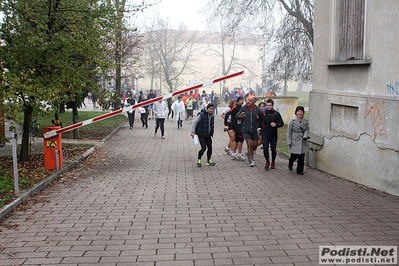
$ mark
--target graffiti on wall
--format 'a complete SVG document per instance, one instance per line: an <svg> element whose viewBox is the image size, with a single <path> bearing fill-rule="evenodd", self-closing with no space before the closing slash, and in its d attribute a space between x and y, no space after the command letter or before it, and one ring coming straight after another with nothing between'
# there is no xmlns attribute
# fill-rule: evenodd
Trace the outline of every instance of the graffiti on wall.
<svg viewBox="0 0 399 266"><path fill-rule="evenodd" d="M373 126L374 134L373 140L375 141L378 136L383 136L386 140L387 138L387 131L384 126L385 112L385 101L382 101L378 103L371 103L367 100L364 117L365 119L369 117Z"/></svg>
<svg viewBox="0 0 399 266"><path fill-rule="evenodd" d="M389 102L388 104L391 106L395 105L394 104L395 98L396 100L396 95L398 95L399 93L399 82L397 82L393 85L391 84L387 84L387 89L389 94L392 95L393 95L393 97Z"/></svg>

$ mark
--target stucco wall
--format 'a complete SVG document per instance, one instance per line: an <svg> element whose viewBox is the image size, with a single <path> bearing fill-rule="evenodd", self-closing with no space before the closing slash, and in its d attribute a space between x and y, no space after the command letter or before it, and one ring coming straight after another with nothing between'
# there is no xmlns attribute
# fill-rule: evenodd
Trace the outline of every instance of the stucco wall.
<svg viewBox="0 0 399 266"><path fill-rule="evenodd" d="M317 150L315 160L316 168L367 186L399 196L399 114L398 110L399 104L398 92L399 88L399 65L397 60L399 51L396 49L399 37L393 34L399 27L396 21L399 8L396 0L382 0L366 1L366 12L365 49L366 59L371 63L364 65L342 65L328 66L329 62L334 61L334 27L337 15L334 11L335 5L338 1L331 0L327 1L315 1L315 34L314 57L314 75L313 90L310 94L310 109L309 116L312 140L318 145L311 145Z"/></svg>
<svg viewBox="0 0 399 266"><path fill-rule="evenodd" d="M316 152L316 168L347 179L366 186L395 195L399 196L399 184L398 180L399 166L399 155L397 151L390 149L383 149L377 146L370 135L364 134L357 139L352 139L339 134L324 138L324 142L323 149Z"/></svg>

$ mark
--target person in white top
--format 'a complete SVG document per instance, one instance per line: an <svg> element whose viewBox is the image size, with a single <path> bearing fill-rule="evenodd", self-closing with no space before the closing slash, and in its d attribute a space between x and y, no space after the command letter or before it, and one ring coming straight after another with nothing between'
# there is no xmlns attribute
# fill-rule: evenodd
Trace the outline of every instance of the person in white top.
<svg viewBox="0 0 399 266"><path fill-rule="evenodd" d="M156 122L154 136L157 137L157 131L160 127L161 131L161 138L164 139L165 139L164 132L164 126L165 118L167 114L167 106L165 102L165 101L160 100L160 101L154 103L153 106L153 111L155 116Z"/></svg>
<svg viewBox="0 0 399 266"><path fill-rule="evenodd" d="M172 109L174 112L175 118L177 122L178 128L182 127L182 122L185 118L185 108L184 103L182 100L183 96L179 94L178 98L179 99L172 104Z"/></svg>

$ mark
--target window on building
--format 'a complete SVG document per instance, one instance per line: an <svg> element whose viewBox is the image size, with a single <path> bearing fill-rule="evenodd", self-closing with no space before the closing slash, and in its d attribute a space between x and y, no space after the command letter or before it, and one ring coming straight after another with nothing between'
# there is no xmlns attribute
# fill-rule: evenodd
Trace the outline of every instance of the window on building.
<svg viewBox="0 0 399 266"><path fill-rule="evenodd" d="M338 61L353 60L364 60L364 40L365 18L365 0L338 0L339 5L340 9L339 26L339 48Z"/></svg>

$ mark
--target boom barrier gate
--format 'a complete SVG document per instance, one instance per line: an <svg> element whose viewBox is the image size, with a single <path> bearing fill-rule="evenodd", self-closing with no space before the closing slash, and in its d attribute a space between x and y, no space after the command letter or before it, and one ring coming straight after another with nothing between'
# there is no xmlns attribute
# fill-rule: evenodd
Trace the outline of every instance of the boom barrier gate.
<svg viewBox="0 0 399 266"><path fill-rule="evenodd" d="M210 81L199 84L179 90L174 92L159 96L155 98L144 101L131 106L116 110L109 113L98 116L94 118L90 119L62 128L54 130L44 133L44 139L51 138L58 135L75 129L83 126L97 122L122 113L130 110L134 110L140 107L162 100L199 88L208 86L218 82L232 78L243 74L245 71L241 71L235 73L223 76Z"/></svg>

